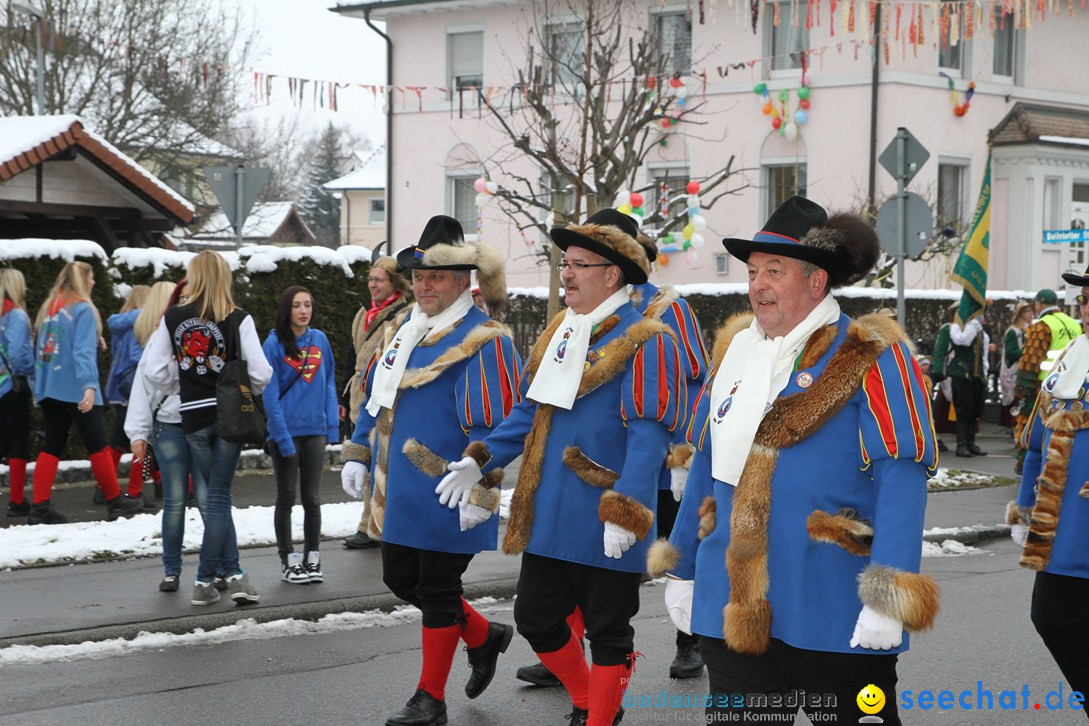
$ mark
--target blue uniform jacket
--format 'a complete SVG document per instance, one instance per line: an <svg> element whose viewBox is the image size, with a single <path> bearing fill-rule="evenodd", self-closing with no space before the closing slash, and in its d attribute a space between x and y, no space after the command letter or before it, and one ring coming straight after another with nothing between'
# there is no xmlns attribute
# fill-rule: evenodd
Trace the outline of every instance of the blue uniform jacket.
<svg viewBox="0 0 1089 726"><path fill-rule="evenodd" d="M78 302L63 307L45 318L37 335L35 374L33 390L36 403L46 398L66 402L77 403L83 398L85 388L94 388L94 405L103 405L97 362L98 331L94 311L88 303Z"/></svg>
<svg viewBox="0 0 1089 726"><path fill-rule="evenodd" d="M112 334L110 347L112 362L107 379L105 392L107 400L112 403L126 404L128 397L120 389L118 384L122 373L135 371L144 350L137 340L133 330L135 322L141 311L138 309L112 315L107 320L107 325Z"/></svg>
<svg viewBox="0 0 1089 726"><path fill-rule="evenodd" d="M0 360L0 398L12 390L12 375L32 377L34 368L34 352L31 331L31 324L27 313L19 308L13 308L0 317L0 344L11 370Z"/></svg>
<svg viewBox="0 0 1089 726"><path fill-rule="evenodd" d="M283 457L296 454L293 437L324 435L328 443L338 443L339 421L333 352L326 335L320 330L309 328L295 340L302 355L297 359L289 359L274 329L270 332L262 347L266 357L273 370L273 376L263 392L263 400L267 417L268 441L274 441Z"/></svg>
<svg viewBox="0 0 1089 726"><path fill-rule="evenodd" d="M843 374L847 345L849 318L842 317L824 333L832 340L823 353L808 350L764 422L802 431L809 421L816 430L799 442L781 447L773 460L766 530L767 601L770 605L770 636L802 649L832 652L878 653L848 646L863 602L860 581L877 576L924 614L889 611L890 602L865 601L872 607L904 621L908 630L928 627L937 611L936 588L919 572L928 472L938 465L929 402L919 368L904 342L892 342L868 368L868 360L857 358L855 378ZM724 609L743 575L727 571L726 550L731 543L733 504L740 488L714 479L711 472L711 440L708 430L713 374L699 396L689 435L697 450L670 542L680 556L670 572L679 578L695 580L692 632L715 638L724 638ZM818 409L831 398L847 402L822 426ZM757 467L751 453L741 485ZM884 653L907 650L907 636L900 647ZM741 520L752 521L748 504Z"/></svg>
<svg viewBox="0 0 1089 726"><path fill-rule="evenodd" d="M672 432L683 421L679 352L667 327L656 321L646 320L627 302L615 312L615 324L597 340L592 337L581 389L571 410L541 405L527 399L515 407L510 417L482 442L491 458L482 468L485 473L505 466L527 450L513 498L504 549L511 555L523 551L551 558L618 571L644 572L647 546L654 541L658 479ZM604 521L611 521L635 533L639 539L620 559L606 558L603 547ZM562 320L562 313L541 336L523 376L523 396L557 325ZM540 472L537 480L527 479L535 469ZM601 324L599 331L609 325L612 317ZM630 518L615 516L625 511Z"/></svg>
<svg viewBox="0 0 1089 726"><path fill-rule="evenodd" d="M446 462L463 458L461 453L472 439L482 439L509 414L519 398L518 380L520 360L508 330L474 307L455 326L429 334L411 353L393 411L383 408L375 418L362 406L350 444L354 460L371 461L374 496L371 506L384 542L421 549L466 554L495 549L498 529L498 515L467 531L460 531L459 511L440 504L434 490L446 471ZM363 374L364 402L373 384L376 356L390 353L382 347ZM408 319L408 311L391 325L391 335ZM371 452L370 434L377 427L375 451ZM498 495L488 507L498 512Z"/></svg>
<svg viewBox="0 0 1089 726"><path fill-rule="evenodd" d="M1054 398L1047 393L1049 378L1044 381L1028 426L1022 431L1021 444L1027 449L1017 503L1026 513L1033 512L1032 522L1024 521L1030 528L1021 564L1032 569L1070 577L1089 578L1089 442L1089 379L1081 388L1074 399L1066 400Z"/></svg>

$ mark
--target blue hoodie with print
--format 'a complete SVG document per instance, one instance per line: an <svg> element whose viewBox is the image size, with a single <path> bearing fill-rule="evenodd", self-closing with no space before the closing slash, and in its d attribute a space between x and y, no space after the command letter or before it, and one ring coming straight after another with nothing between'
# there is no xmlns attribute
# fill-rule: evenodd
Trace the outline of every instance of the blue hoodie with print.
<svg viewBox="0 0 1089 726"><path fill-rule="evenodd" d="M6 359L7 365L0 359L0 398L12 390L12 375L32 377L34 368L34 352L30 321L27 313L17 306L0 315L0 349Z"/></svg>
<svg viewBox="0 0 1089 726"><path fill-rule="evenodd" d="M37 335L35 374L33 389L35 402L39 402L46 398L64 402L77 403L82 400L86 388L94 389L94 405L103 406L97 362L98 332L95 313L90 304L81 301L64 306L45 318Z"/></svg>
<svg viewBox="0 0 1089 726"><path fill-rule="evenodd" d="M275 331L271 331L262 348L275 373L262 395L267 417L268 440L274 441L283 457L296 454L293 437L324 435L328 443L337 443L339 439L339 421L333 352L326 335L320 330L309 328L295 340L301 355L297 360L289 358Z"/></svg>

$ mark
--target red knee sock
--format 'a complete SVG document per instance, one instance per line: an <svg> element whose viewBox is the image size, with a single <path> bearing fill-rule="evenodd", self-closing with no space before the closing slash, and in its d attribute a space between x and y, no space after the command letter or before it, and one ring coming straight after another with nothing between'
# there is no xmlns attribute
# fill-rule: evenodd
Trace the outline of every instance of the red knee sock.
<svg viewBox="0 0 1089 726"><path fill-rule="evenodd" d="M570 695L573 705L582 709L589 709L589 703L590 671L587 665L581 642L573 633L567 644L558 650L547 653L537 653L538 657L551 673L560 679Z"/></svg>
<svg viewBox="0 0 1089 726"><path fill-rule="evenodd" d="M117 478L116 467L110 452L112 447L106 447L101 450L90 455L89 459L93 476L108 500L113 500L121 493Z"/></svg>
<svg viewBox="0 0 1089 726"><path fill-rule="evenodd" d="M112 446L108 446L107 451L114 464L115 470L118 466L121 460L123 454L122 450L116 448Z"/></svg>
<svg viewBox="0 0 1089 726"><path fill-rule="evenodd" d="M462 597L461 601L465 618L465 623L461 637L468 648L476 648L482 646L486 641L489 631L489 622L481 615Z"/></svg>
<svg viewBox="0 0 1089 726"><path fill-rule="evenodd" d="M573 612L567 617L567 622L574 636L580 640L583 640L585 636L585 625L581 610L577 605Z"/></svg>
<svg viewBox="0 0 1089 726"><path fill-rule="evenodd" d="M422 689L438 700L444 701L445 687L461 635L461 625L455 625L441 628L422 627L423 664L417 689Z"/></svg>
<svg viewBox="0 0 1089 726"><path fill-rule="evenodd" d="M17 504L23 503L25 490L27 459L9 458L10 501Z"/></svg>
<svg viewBox="0 0 1089 726"><path fill-rule="evenodd" d="M43 452L37 457L33 478L33 504L49 501L59 462L58 457Z"/></svg>
<svg viewBox="0 0 1089 726"><path fill-rule="evenodd" d="M133 458L130 465L128 487L128 493L130 497L136 497L142 493L144 460Z"/></svg>
<svg viewBox="0 0 1089 726"><path fill-rule="evenodd" d="M633 668L628 664L605 666L593 664L589 675L590 691L590 702L587 726L611 726L622 701Z"/></svg>

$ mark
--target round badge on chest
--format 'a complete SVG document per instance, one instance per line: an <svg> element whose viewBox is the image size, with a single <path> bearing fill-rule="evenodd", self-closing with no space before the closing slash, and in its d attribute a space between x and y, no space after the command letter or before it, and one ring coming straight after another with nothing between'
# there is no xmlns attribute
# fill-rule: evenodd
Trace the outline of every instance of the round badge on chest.
<svg viewBox="0 0 1089 726"><path fill-rule="evenodd" d="M801 372L796 377L796 383L799 388L807 388L812 385L814 378L809 372Z"/></svg>

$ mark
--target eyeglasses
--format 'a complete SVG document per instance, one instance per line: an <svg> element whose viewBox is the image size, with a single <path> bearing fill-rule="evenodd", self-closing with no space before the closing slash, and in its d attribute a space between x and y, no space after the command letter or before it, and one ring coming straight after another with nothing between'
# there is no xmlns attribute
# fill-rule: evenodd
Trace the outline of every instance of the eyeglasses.
<svg viewBox="0 0 1089 726"><path fill-rule="evenodd" d="M1083 294L1079 294L1075 296L1075 300L1078 305L1085 305L1089 300L1089 296Z"/></svg>
<svg viewBox="0 0 1089 726"><path fill-rule="evenodd" d="M607 263L592 263L576 262L560 261L556 266L558 271L561 273L565 272L568 268L572 268L576 271L583 271L589 268L598 267L604 267L611 266L615 263L605 262Z"/></svg>

